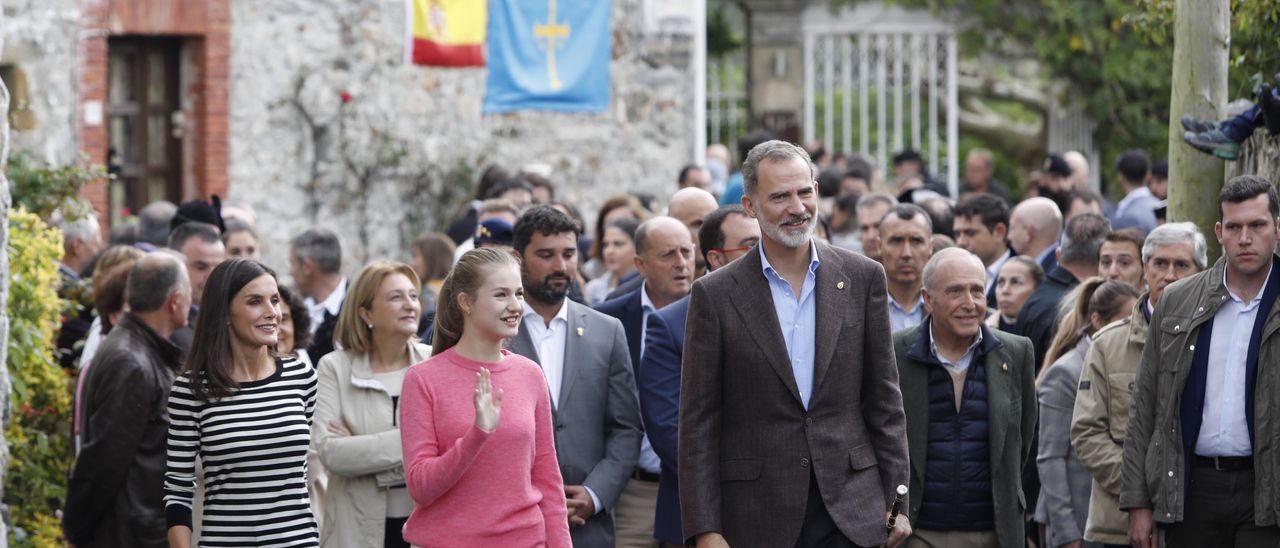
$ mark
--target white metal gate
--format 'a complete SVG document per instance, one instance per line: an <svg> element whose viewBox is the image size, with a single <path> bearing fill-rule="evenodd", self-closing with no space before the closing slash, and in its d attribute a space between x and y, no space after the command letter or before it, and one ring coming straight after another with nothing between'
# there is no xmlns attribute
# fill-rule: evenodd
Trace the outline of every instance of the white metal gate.
<svg viewBox="0 0 1280 548"><path fill-rule="evenodd" d="M1056 98L1050 100L1047 114L1048 122L1048 151L1056 153L1062 153L1073 150L1077 151L1084 155L1088 161L1090 167L1086 186L1092 191L1101 193L1100 182L1101 174L1107 167L1100 164L1100 155L1093 141L1093 135L1097 126L1096 122L1086 116L1079 100L1073 97L1065 105Z"/></svg>
<svg viewBox="0 0 1280 548"><path fill-rule="evenodd" d="M821 139L828 149L848 154L856 152L872 160L888 175L890 155L907 147L919 151L933 171L940 175L945 166L945 180L953 197L958 195L959 165L957 54L955 28L923 11L907 10L877 2L866 2L833 14L824 1L807 7L803 20L804 44L804 112L803 133L805 142Z"/></svg>
<svg viewBox="0 0 1280 548"><path fill-rule="evenodd" d="M745 77L745 64L739 55L728 55L721 59L709 59L707 63L707 83L706 110L708 143L721 143L727 145L736 157L738 140L746 133L749 123L747 115L747 95Z"/></svg>

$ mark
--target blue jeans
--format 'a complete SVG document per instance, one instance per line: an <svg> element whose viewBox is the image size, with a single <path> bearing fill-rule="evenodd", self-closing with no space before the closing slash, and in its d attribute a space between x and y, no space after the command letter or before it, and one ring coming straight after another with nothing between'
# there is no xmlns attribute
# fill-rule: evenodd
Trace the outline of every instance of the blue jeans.
<svg viewBox="0 0 1280 548"><path fill-rule="evenodd" d="M1224 136L1236 143L1241 143L1249 138L1254 130L1265 125L1265 121L1259 103L1255 103L1252 107L1239 115L1224 121L1220 125ZM1272 89L1271 93L1272 97L1280 97L1280 89Z"/></svg>
<svg viewBox="0 0 1280 548"><path fill-rule="evenodd" d="M1260 106L1255 104L1241 114L1222 122L1221 125L1221 130L1225 137L1236 143L1241 143L1249 138L1254 130L1264 125L1264 119L1262 115Z"/></svg>

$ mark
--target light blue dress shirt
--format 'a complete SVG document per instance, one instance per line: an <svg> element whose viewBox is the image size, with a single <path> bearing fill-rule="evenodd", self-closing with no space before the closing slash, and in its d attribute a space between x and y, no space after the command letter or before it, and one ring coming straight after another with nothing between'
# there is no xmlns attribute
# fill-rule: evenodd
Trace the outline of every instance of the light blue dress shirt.
<svg viewBox="0 0 1280 548"><path fill-rule="evenodd" d="M922 295L918 296L911 310L906 310L896 302L891 294L888 296L889 308L889 316L891 333L895 333L899 331L920 325L924 321L925 312Z"/></svg>
<svg viewBox="0 0 1280 548"><path fill-rule="evenodd" d="M1246 418L1246 362L1249 345L1267 282L1266 281L1249 305L1227 287L1229 297L1220 307L1214 316L1208 362L1202 424L1195 447L1195 453L1202 456L1249 456L1253 454ZM1226 284L1226 271L1222 282Z"/></svg>
<svg viewBox="0 0 1280 548"><path fill-rule="evenodd" d="M1036 263L1042 265L1048 256L1055 253L1059 247L1059 243L1055 243L1036 256L1035 261ZM1044 273L1048 276L1048 270Z"/></svg>
<svg viewBox="0 0 1280 548"><path fill-rule="evenodd" d="M638 466L645 471L656 474L661 473L661 461L652 447L646 432L642 437L641 449L638 459ZM656 311L654 304L648 295L646 284L642 282L640 290L642 309L642 324L640 332L641 351L640 356L644 353L648 321L652 313ZM639 364L632 364L638 370Z"/></svg>
<svg viewBox="0 0 1280 548"><path fill-rule="evenodd" d="M769 286L776 314L782 333L796 384L804 407L808 408L813 389L816 336L816 298L814 291L816 284L816 272L820 265L815 246L811 240L810 245L811 262L798 297L794 293L789 283L774 270L764 252L764 245L758 246L764 274Z"/></svg>

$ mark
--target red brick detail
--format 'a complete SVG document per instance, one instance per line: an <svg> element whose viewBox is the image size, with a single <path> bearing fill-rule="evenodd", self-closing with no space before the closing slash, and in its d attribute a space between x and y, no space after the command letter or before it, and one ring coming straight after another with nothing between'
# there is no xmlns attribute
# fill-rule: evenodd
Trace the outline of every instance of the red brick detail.
<svg viewBox="0 0 1280 548"><path fill-rule="evenodd" d="M83 23L84 30L81 34L80 96L76 114L80 130L80 150L87 155L87 162L93 165L106 165L108 140L106 121L95 127L84 125L84 105L94 101L105 106L107 70L107 37L102 32L102 22L105 18L109 6L105 1L87 2L83 6ZM108 190L106 180L92 182L82 190L81 195L99 214L100 221L105 228L110 219Z"/></svg>
<svg viewBox="0 0 1280 548"><path fill-rule="evenodd" d="M208 25L203 44L202 76L203 82L202 99L197 105L197 115L203 123L200 135L201 141L200 152L197 156L195 166L202 175L198 177L197 194L203 198L216 193L225 198L229 189L229 180L227 170L229 163L230 32L231 22L230 0L208 0L206 4ZM181 2L189 0L171 0Z"/></svg>
<svg viewBox="0 0 1280 548"><path fill-rule="evenodd" d="M107 27L112 35L132 34L155 35L184 35L197 36L207 33L209 22L209 5L218 1L166 0L112 0Z"/></svg>
<svg viewBox="0 0 1280 548"><path fill-rule="evenodd" d="M84 104L95 101L105 107L108 57L107 51L108 37L116 35L146 35L183 37L188 53L183 59L194 76L185 92L193 105L187 113L191 118L183 147L183 200L206 198L212 194L226 195L228 190L230 41L231 9L230 0L88 0L82 7L82 25L79 106L77 110L81 149L92 165L104 165L107 160L108 141L106 120L95 128L84 125ZM105 181L89 184L81 194L99 213L104 222L110 218L108 189Z"/></svg>

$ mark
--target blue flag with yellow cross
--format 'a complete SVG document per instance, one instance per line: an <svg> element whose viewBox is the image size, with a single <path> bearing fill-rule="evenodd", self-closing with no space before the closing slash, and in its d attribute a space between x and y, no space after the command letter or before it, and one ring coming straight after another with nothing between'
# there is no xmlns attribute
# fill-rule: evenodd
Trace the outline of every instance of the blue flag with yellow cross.
<svg viewBox="0 0 1280 548"><path fill-rule="evenodd" d="M487 45L487 86L483 109L487 113L535 110L570 112L600 112L608 109L610 89L609 67L611 56L610 0L490 0Z"/></svg>

